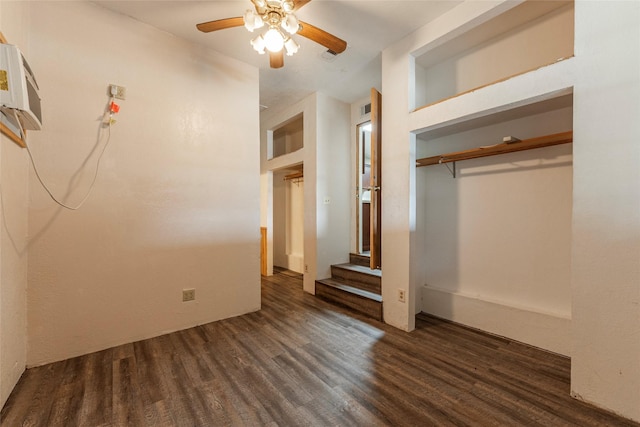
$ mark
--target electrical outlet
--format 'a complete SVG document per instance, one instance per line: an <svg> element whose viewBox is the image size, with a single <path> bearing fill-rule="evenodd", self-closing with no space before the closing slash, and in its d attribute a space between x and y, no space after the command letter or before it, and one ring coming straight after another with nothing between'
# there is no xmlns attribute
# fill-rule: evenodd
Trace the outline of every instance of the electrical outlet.
<svg viewBox="0 0 640 427"><path fill-rule="evenodd" d="M182 294L182 301L184 302L191 301L195 300L195 289L183 289Z"/></svg>
<svg viewBox="0 0 640 427"><path fill-rule="evenodd" d="M329 196L325 196L323 200L323 202L326 206L327 205L331 203L331 200Z"/></svg>
<svg viewBox="0 0 640 427"><path fill-rule="evenodd" d="M403 303L406 302L406 291L403 289L398 289L398 301Z"/></svg>
<svg viewBox="0 0 640 427"><path fill-rule="evenodd" d="M308 266L306 263L304 266L304 272L307 273L309 272Z"/></svg>
<svg viewBox="0 0 640 427"><path fill-rule="evenodd" d="M117 99L125 100L126 98L126 89L124 86L120 86L112 84L110 84L109 89L109 94Z"/></svg>

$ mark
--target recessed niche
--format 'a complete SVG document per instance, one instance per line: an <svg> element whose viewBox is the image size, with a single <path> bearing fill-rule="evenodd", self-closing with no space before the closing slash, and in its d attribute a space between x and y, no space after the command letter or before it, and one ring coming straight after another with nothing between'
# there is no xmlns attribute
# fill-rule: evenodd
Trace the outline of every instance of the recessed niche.
<svg viewBox="0 0 640 427"><path fill-rule="evenodd" d="M415 274L424 282L422 311L454 320L460 313L451 309L452 304L473 304L475 317L481 319L494 318L507 308L509 313L545 313L551 320L563 324L571 315L571 231L573 166L572 143L545 147L416 168L415 243L412 258L417 259ZM489 150L503 143L504 136L514 136L524 141L549 135L571 132L573 128L573 95L566 95L417 135L416 152L418 158L444 155L448 153ZM557 340L566 332L559 329L547 334ZM519 330L511 337L522 340L529 339ZM563 349L550 347L554 352Z"/></svg>
<svg viewBox="0 0 640 427"><path fill-rule="evenodd" d="M447 99L571 57L574 53L574 1L537 1L529 0L490 20L446 42L432 48L425 46L415 58L415 108L421 108Z"/></svg>
<svg viewBox="0 0 640 427"><path fill-rule="evenodd" d="M276 128L271 133L272 156L269 158L274 158L300 150L304 147L303 132L303 114L299 114Z"/></svg>

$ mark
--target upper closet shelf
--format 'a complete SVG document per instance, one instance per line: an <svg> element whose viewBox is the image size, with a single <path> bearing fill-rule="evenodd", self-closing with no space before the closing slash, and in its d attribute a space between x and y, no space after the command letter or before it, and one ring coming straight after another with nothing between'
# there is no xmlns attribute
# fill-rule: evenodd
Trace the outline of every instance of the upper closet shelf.
<svg viewBox="0 0 640 427"><path fill-rule="evenodd" d="M573 93L575 69L575 58L572 57L538 69L506 79L464 94L456 96L430 106L410 113L408 118L411 131L417 133L422 133L448 127L455 128L477 119L493 116L499 117L503 112L530 105L566 96Z"/></svg>
<svg viewBox="0 0 640 427"><path fill-rule="evenodd" d="M574 0L546 1L526 0L495 17L484 22L479 22L476 26L470 25L466 31L442 43L420 49L413 62L414 98L410 103L410 109L414 111L433 106L439 103L533 71L574 55Z"/></svg>
<svg viewBox="0 0 640 427"><path fill-rule="evenodd" d="M418 159L415 166L417 167L448 163L514 152L528 150L573 142L573 131L566 132L507 143L502 143L490 146L480 147L468 150L453 152L425 158Z"/></svg>

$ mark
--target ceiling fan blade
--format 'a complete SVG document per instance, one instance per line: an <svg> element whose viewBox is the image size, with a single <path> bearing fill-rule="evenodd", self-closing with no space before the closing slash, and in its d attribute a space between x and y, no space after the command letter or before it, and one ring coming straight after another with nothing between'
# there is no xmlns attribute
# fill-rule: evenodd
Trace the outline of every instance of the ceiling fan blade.
<svg viewBox="0 0 640 427"><path fill-rule="evenodd" d="M346 50L347 44L345 41L329 33L303 21L299 21L300 27L297 33L298 34L322 45L326 47L331 51L337 54L344 52Z"/></svg>
<svg viewBox="0 0 640 427"><path fill-rule="evenodd" d="M201 23L196 25L197 29L201 31L206 33L224 29L236 27L244 25L244 21L242 17L235 17L233 18L229 18L217 20Z"/></svg>
<svg viewBox="0 0 640 427"><path fill-rule="evenodd" d="M278 52L269 52L270 62L270 67L275 69L283 67L284 63L284 51L282 50Z"/></svg>
<svg viewBox="0 0 640 427"><path fill-rule="evenodd" d="M292 10L296 11L300 8L312 0L294 0L294 9Z"/></svg>

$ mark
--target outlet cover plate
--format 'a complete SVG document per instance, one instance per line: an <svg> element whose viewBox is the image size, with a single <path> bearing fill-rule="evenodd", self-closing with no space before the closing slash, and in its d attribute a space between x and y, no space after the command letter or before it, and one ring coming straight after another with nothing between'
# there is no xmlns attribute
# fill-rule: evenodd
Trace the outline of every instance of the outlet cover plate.
<svg viewBox="0 0 640 427"><path fill-rule="evenodd" d="M184 302L191 301L195 300L195 289L183 289L182 294L182 301Z"/></svg>

